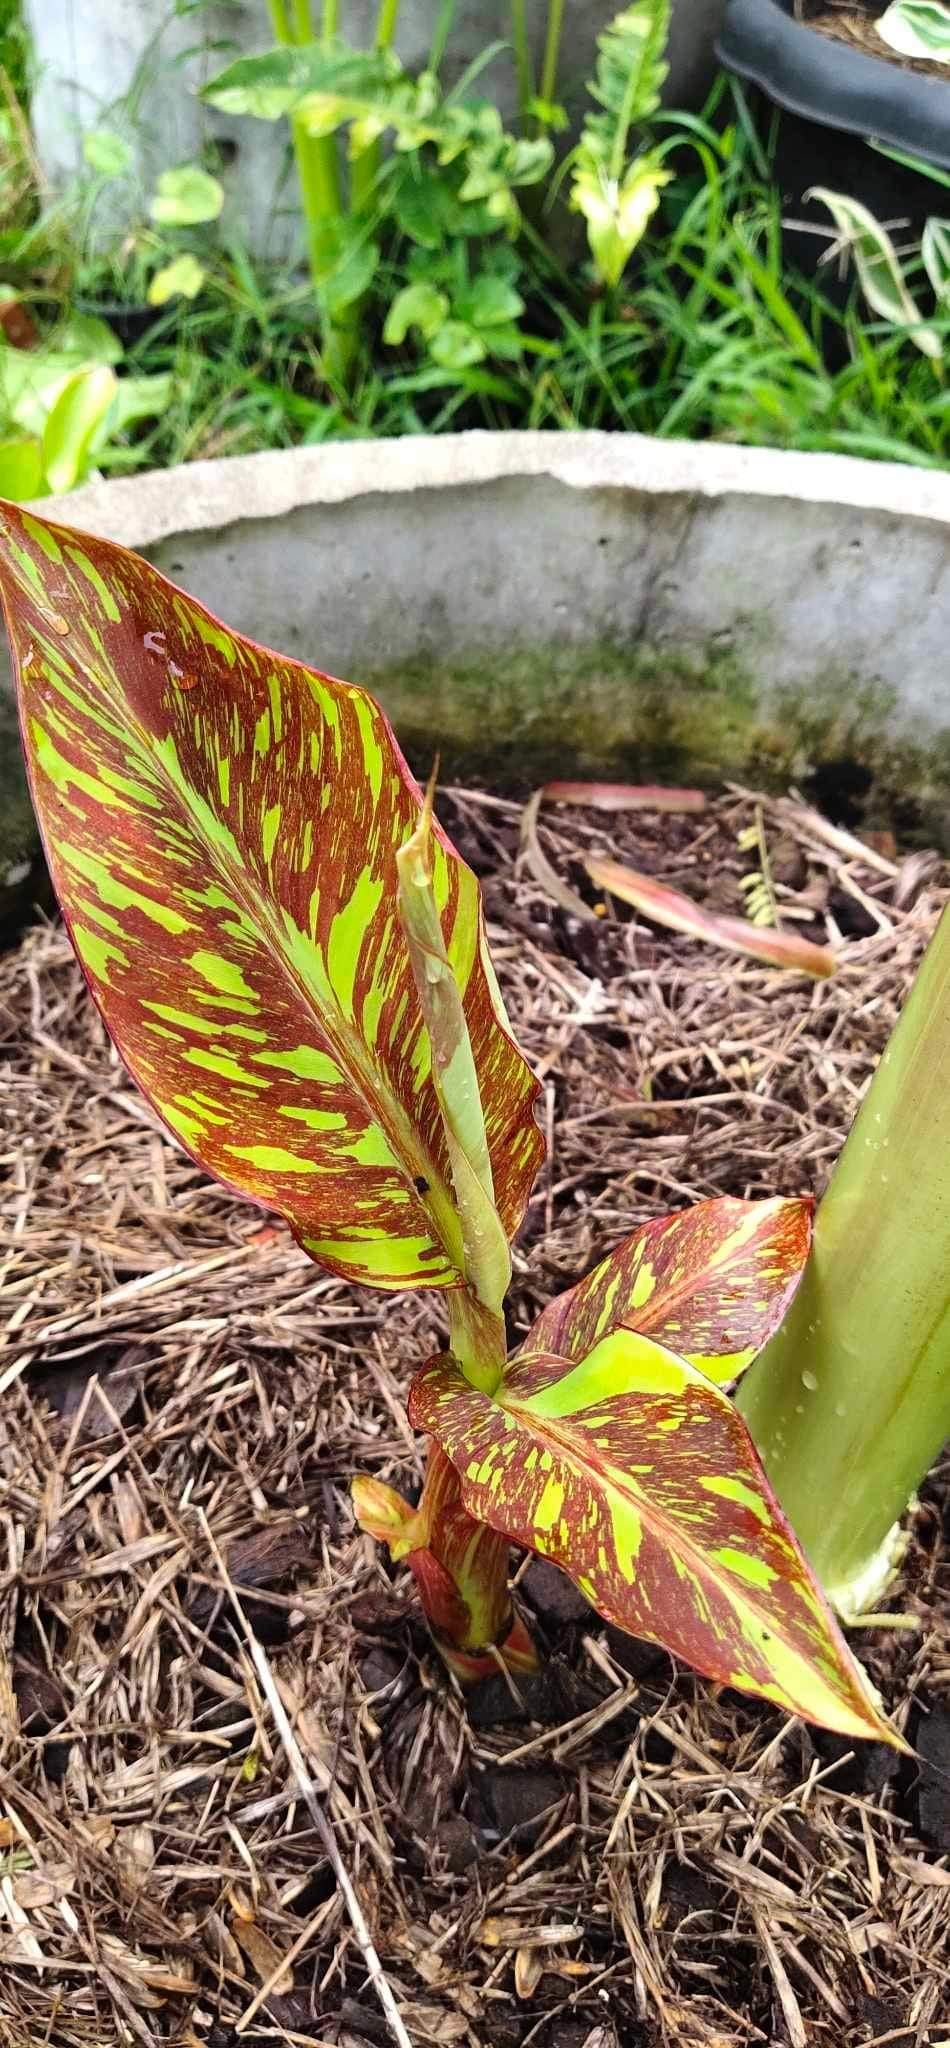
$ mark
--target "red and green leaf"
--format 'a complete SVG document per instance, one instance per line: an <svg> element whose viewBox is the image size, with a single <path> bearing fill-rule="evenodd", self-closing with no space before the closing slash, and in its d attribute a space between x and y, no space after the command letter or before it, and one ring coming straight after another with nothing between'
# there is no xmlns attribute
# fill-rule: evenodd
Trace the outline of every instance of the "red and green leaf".
<svg viewBox="0 0 950 2048"><path fill-rule="evenodd" d="M605 1338L577 1363L541 1352L513 1360L494 1399L469 1386L450 1354L435 1360L416 1377L410 1397L410 1419L433 1436L457 1467L468 1512L561 1566L606 1620L664 1647L715 1680L765 1697L789 1711L853 1737L895 1740L773 1495L743 1421L724 1393L689 1364L645 1336L622 1329Z"/></svg>
<svg viewBox="0 0 950 2048"><path fill-rule="evenodd" d="M665 928L730 951L748 955L767 964L807 974L818 979L829 978L836 973L837 963L832 950L789 932L756 925L750 921L714 913L677 889L609 858L590 857L585 864L593 884L621 900Z"/></svg>
<svg viewBox="0 0 950 2048"><path fill-rule="evenodd" d="M18 673L31 783L54 881L75 946L110 1032L136 1080L189 1152L222 1181L285 1217L304 1248L333 1271L378 1287L457 1286L464 1277L464 1254L427 1029L397 908L396 854L419 823L420 795L380 708L363 692L238 636L129 551L0 506L0 581ZM482 1098L496 1204L509 1234L518 1226L543 1147L531 1114L537 1087L511 1038L485 950L478 883L437 826L432 829L432 873L446 950L460 987Z"/></svg>
<svg viewBox="0 0 950 2048"><path fill-rule="evenodd" d="M744 1372L777 1330L795 1293L810 1249L814 1203L808 1200L743 1201L722 1197L644 1224L620 1244L579 1283L547 1306L530 1331L519 1355L544 1352L577 1361L620 1326L647 1336L678 1354L720 1385Z"/></svg>

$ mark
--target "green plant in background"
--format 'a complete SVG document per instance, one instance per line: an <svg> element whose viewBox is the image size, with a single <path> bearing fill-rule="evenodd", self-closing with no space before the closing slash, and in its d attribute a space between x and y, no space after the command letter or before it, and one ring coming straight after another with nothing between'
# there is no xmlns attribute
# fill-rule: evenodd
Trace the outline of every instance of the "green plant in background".
<svg viewBox="0 0 950 2048"><path fill-rule="evenodd" d="M167 373L136 375L123 371L124 347L111 326L93 314L70 313L42 335L34 326L31 309L30 253L40 263L59 248L65 224L82 218L88 235L99 201L115 181L131 175L133 150L120 133L104 128L88 132L82 145L87 172L46 217L41 216L16 239L16 260L8 266L12 277L20 270L23 281L0 288L0 308L19 306L27 328L19 343L0 330L0 492L19 500L71 490L110 449L119 459L129 431L161 413L170 401L171 379ZM195 163L162 173L148 207L151 226L127 238L134 271L126 260L126 283L135 274L140 295L157 307L177 295L192 297L201 289L206 272L191 249L175 253L179 232L217 219L224 199L220 182Z"/></svg>
<svg viewBox="0 0 950 2048"><path fill-rule="evenodd" d="M372 51L358 50L340 38L334 0L326 0L318 38L307 4L297 6L292 20L280 0L271 10L279 47L261 56L239 59L205 88L205 97L224 111L270 120L290 118L307 230L312 280L323 327L327 374L343 385L351 380L359 346L360 313L382 258L381 236L396 229L424 253L410 282L431 287L393 315L389 338L416 328L442 359L462 367L483 357L486 330L508 328L493 336L495 354L510 348L516 311L493 315L490 301L501 304L501 279L482 291L457 251L468 238L516 234L521 219L515 192L544 178L554 157L546 137L518 138L506 132L496 108L489 101L442 91L435 67L413 78L393 51L399 0L382 0ZM346 135L348 177L343 190L337 137ZM394 155L383 161L380 143L391 136Z"/></svg>
<svg viewBox="0 0 950 2048"><path fill-rule="evenodd" d="M123 356L123 347L106 323L91 316L78 316L60 323L39 346L15 348L0 339L0 493L21 500L68 491L86 475L109 444L120 439L135 425L159 414L170 398L170 380L167 375L117 375Z"/></svg>
<svg viewBox="0 0 950 2048"><path fill-rule="evenodd" d="M305 1252L337 1276L389 1291L426 1289L443 1303L449 1346L414 1376L408 1413L430 1440L429 1474L417 1507L374 1478L353 1488L359 1523L410 1565L441 1655L464 1682L535 1656L507 1589L510 1540L557 1562L601 1614L727 1683L848 1734L895 1740L770 1487L750 1433L727 1390L782 1327L804 1271L818 1323L807 1367L792 1348L800 1389L842 1420L813 1441L806 1490L819 1499L847 1436L847 1532L864 1536L921 1475L948 1422L947 1204L933 1220L950 1133L936 1051L946 1051L950 921L939 934L819 1218L820 1260L808 1266L812 1204L799 1200L709 1201L638 1228L576 1286L550 1304L510 1355L504 1316L514 1238L544 1149L533 1113L538 1088L511 1036L486 944L480 890L410 777L381 711L365 693L240 638L127 550L0 506L0 579L15 657L33 793L71 935L117 1047L169 1130L222 1182L284 1216ZM905 1155L876 1299L887 1308L886 1335L862 1308L881 1200L866 1184L889 1146ZM778 1387L765 1453L781 1462L790 1421ZM916 1173L910 1232L904 1201Z"/></svg>
<svg viewBox="0 0 950 2048"><path fill-rule="evenodd" d="M598 40L599 57L597 75L589 90L604 111L589 113L571 163L571 205L584 216L596 273L608 287L616 286L656 210L662 189L672 176L658 150L645 148L629 156L630 129L646 122L659 110L661 90L669 68L664 60L670 20L670 0L640 0L619 14Z"/></svg>
<svg viewBox="0 0 950 2048"><path fill-rule="evenodd" d="M909 261L897 248L892 236L863 203L823 187L815 187L811 195L829 208L837 231L837 251L851 256L863 295L871 309L890 327L904 333L919 351L936 363L943 362L946 340L944 327L923 316L912 289L912 264L923 271L933 293L937 312L944 323L950 313L950 220L933 217L926 222L916 256Z"/></svg>

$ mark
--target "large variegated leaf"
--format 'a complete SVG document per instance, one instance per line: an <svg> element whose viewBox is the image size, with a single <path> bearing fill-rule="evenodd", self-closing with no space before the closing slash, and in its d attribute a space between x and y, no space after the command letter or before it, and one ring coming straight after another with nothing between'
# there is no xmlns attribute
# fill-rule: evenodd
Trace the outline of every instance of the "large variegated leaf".
<svg viewBox="0 0 950 2048"><path fill-rule="evenodd" d="M426 1030L397 906L396 853L417 825L421 801L383 714L367 694L236 636L132 553L0 506L0 580L17 664L31 781L55 885L90 985L124 1060L162 1117L197 1159L224 1182L285 1216L306 1250L336 1272L380 1287L457 1285L465 1262ZM542 1148L531 1113L536 1087L508 1032L483 939L478 883L441 832L433 831L433 881L449 957L460 983L484 1105L496 1202L509 1233L518 1225Z"/></svg>
<svg viewBox="0 0 950 2048"><path fill-rule="evenodd" d="M720 1385L746 1370L779 1326L796 1289L810 1248L813 1208L811 1200L743 1201L722 1197L649 1222L625 1239L575 1287L561 1295L542 1312L522 1347L522 1356L545 1351L574 1361L582 1359L599 1340L620 1326L647 1335L686 1359Z"/></svg>
<svg viewBox="0 0 950 2048"><path fill-rule="evenodd" d="M793 1713L850 1735L894 1740L774 1497L742 1419L724 1394L694 1368L650 1339L624 1330L605 1338L579 1363L542 1353L512 1361L494 1399L470 1387L451 1355L434 1360L413 1382L410 1419L433 1436L457 1467L468 1512L561 1566L606 1619L669 1650L715 1680L769 1698Z"/></svg>

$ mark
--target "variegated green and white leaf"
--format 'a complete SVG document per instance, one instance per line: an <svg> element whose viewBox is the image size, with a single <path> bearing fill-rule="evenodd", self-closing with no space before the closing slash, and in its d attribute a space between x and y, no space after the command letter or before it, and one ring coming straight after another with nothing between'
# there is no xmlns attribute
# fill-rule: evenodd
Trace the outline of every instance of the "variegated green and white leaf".
<svg viewBox="0 0 950 2048"><path fill-rule="evenodd" d="M789 1711L852 1736L894 1740L768 1485L745 1425L726 1395L689 1364L646 1337L622 1329L606 1337L578 1362L538 1352L511 1363L494 1398L471 1388L451 1355L434 1360L413 1382L410 1419L433 1436L458 1470L468 1513L560 1565L602 1615L622 1628L658 1643L717 1681L772 1699Z"/></svg>
<svg viewBox="0 0 950 2048"><path fill-rule="evenodd" d="M55 885L91 987L121 1054L161 1116L197 1159L221 1180L284 1216L305 1248L333 1271L383 1288L458 1286L466 1271L427 1029L397 908L396 853L417 827L421 799L383 714L367 694L241 638L128 551L0 506L0 580L17 666L32 786ZM510 1037L484 944L478 883L438 828L432 830L432 880L448 957L458 979L482 1098L496 1203L508 1232L517 1228L542 1148L531 1111L537 1087Z"/></svg>
<svg viewBox="0 0 950 2048"><path fill-rule="evenodd" d="M910 338L920 351L932 359L939 360L942 354L942 342L939 333L924 321L907 284L902 263L891 237L871 212L860 202L827 188L817 187L808 195L823 203L832 214L838 234L839 247L852 255L862 291L871 310L893 326L906 329Z"/></svg>
<svg viewBox="0 0 950 2048"><path fill-rule="evenodd" d="M543 1352L578 1361L604 1337L621 1327L640 1333L678 1353L714 1381L724 1385L744 1371L780 1325L796 1289L810 1249L813 1203L809 1200L771 1200L751 1202L722 1197L646 1223L620 1244L578 1284L547 1306L530 1331L519 1356Z"/></svg>

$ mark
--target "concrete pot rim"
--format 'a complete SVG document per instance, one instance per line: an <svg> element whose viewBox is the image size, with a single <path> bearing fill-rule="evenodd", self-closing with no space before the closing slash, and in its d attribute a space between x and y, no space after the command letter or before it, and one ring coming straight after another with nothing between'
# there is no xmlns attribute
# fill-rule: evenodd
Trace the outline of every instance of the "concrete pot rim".
<svg viewBox="0 0 950 2048"><path fill-rule="evenodd" d="M476 488L502 481L548 478L581 491L629 492L643 496L721 499L729 497L787 501L874 511L901 520L932 521L950 528L950 473L838 455L658 439L632 434L475 431L462 434L386 441L353 441L210 460L124 478L98 479L62 497L39 501L33 509L86 531L100 533L131 548L147 548L176 535L219 531L249 520L279 519L306 505L343 505L369 497Z"/></svg>

